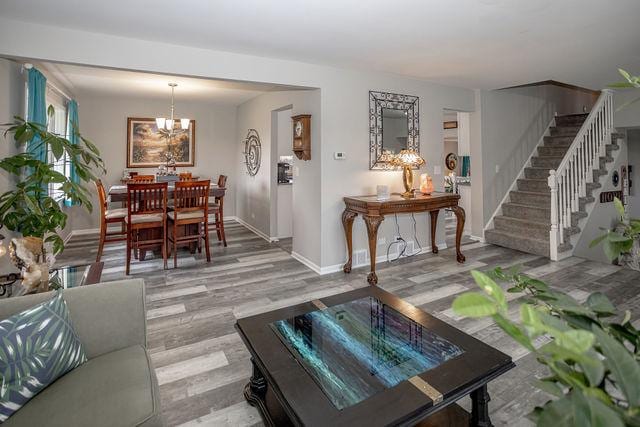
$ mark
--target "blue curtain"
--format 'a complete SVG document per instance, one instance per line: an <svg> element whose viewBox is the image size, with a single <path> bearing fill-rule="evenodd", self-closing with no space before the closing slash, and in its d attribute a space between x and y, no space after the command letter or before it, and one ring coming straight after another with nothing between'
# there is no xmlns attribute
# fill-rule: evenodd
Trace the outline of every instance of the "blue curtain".
<svg viewBox="0 0 640 427"><path fill-rule="evenodd" d="M68 109L67 138L73 145L78 144L79 125L78 112L78 106L76 100L71 100L68 104ZM68 166L69 166L70 170L69 174L70 180L74 183L79 183L79 179L76 172L75 166L70 162ZM72 201L68 199L64 201L66 206L72 206Z"/></svg>
<svg viewBox="0 0 640 427"><path fill-rule="evenodd" d="M462 156L462 171L461 176L465 177L470 176L470 157L468 156Z"/></svg>
<svg viewBox="0 0 640 427"><path fill-rule="evenodd" d="M43 74L34 68L28 69L28 92L27 121L34 122L40 124L45 128L47 123L46 106L46 79ZM35 136L27 145L27 151L36 159L47 163L47 154L46 147L40 143L40 139Z"/></svg>

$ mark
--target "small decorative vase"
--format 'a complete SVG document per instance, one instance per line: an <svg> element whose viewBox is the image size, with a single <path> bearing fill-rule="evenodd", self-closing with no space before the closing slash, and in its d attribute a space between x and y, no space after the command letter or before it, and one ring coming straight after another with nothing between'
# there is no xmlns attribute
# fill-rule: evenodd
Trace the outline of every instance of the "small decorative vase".
<svg viewBox="0 0 640 427"><path fill-rule="evenodd" d="M49 282L49 265L44 255L43 246L43 239L38 237L28 236L20 238L12 238L10 245L10 257L15 266L21 270L22 282L22 288L18 294L28 294L47 291Z"/></svg>

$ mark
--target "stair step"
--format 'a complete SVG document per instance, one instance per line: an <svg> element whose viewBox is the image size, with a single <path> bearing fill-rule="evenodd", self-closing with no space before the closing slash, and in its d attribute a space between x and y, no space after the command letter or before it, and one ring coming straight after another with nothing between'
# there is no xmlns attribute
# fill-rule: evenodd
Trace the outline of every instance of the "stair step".
<svg viewBox="0 0 640 427"><path fill-rule="evenodd" d="M537 155L542 157L553 156L553 157L558 156L564 156L567 152L569 148L569 145L563 146L545 146L543 145L537 148Z"/></svg>
<svg viewBox="0 0 640 427"><path fill-rule="evenodd" d="M549 175L549 172L550 168L548 167L528 167L526 168L525 169L525 178L530 179L547 179Z"/></svg>
<svg viewBox="0 0 640 427"><path fill-rule="evenodd" d="M551 136L561 136L565 135L568 136L572 135L573 136L577 135L580 129L580 126L555 126L550 128L550 132Z"/></svg>
<svg viewBox="0 0 640 427"><path fill-rule="evenodd" d="M501 215L494 218L494 224L495 230L515 234L519 234L541 240L549 241L550 221L542 222L509 217ZM580 227L570 227L564 229L565 237L567 240L571 235L576 234L580 231Z"/></svg>
<svg viewBox="0 0 640 427"><path fill-rule="evenodd" d="M550 192L537 192L517 190L518 191L510 191L510 201L514 203L531 206L543 206L545 207L550 206L551 196Z"/></svg>
<svg viewBox="0 0 640 427"><path fill-rule="evenodd" d="M555 121L556 126L578 126L582 125L587 118L588 114L571 114L573 115L556 116Z"/></svg>
<svg viewBox="0 0 640 427"><path fill-rule="evenodd" d="M550 207L534 206L526 205L518 203L507 202L502 205L502 211L504 216L540 222L545 222L550 221ZM586 212L578 211L576 212L572 212L572 220L571 225L577 227L579 220L587 216Z"/></svg>
<svg viewBox="0 0 640 427"><path fill-rule="evenodd" d="M545 179L517 179L517 186L519 191L544 192L551 192L548 185L548 181L545 177Z"/></svg>
<svg viewBox="0 0 640 427"><path fill-rule="evenodd" d="M532 158L531 161L532 166L535 167L551 168L556 169L560 164L565 156L538 156Z"/></svg>
<svg viewBox="0 0 640 427"><path fill-rule="evenodd" d="M549 242L544 240L525 237L519 234L503 232L504 231L492 230L487 230L485 233L485 240L490 243L501 246L537 255L548 257L550 257ZM560 248L559 246L559 251L563 252L571 249L571 245L567 240Z"/></svg>
<svg viewBox="0 0 640 427"><path fill-rule="evenodd" d="M576 136L546 136L542 139L544 139L544 146L570 146L574 140Z"/></svg>

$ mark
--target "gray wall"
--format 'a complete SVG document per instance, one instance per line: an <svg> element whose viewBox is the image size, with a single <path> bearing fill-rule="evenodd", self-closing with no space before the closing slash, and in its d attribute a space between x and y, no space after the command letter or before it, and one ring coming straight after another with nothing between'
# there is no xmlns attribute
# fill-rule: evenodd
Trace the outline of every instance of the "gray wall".
<svg viewBox="0 0 640 427"><path fill-rule="evenodd" d="M120 179L126 166L127 138L127 117L155 117L161 115L166 115L169 104L167 99L113 96L92 92L82 92L78 94L80 132L96 144L107 167L107 174L102 178L106 186L120 184ZM235 158L238 143L235 132L236 110L235 106L218 105L206 102L184 101L176 103L176 114L196 120L195 145L195 167L179 168L179 171L189 171L202 178L211 178L214 183L220 173L229 176L227 183L228 190L225 197L225 216L235 216L235 178L237 163L229 160ZM70 213L72 230L91 229L99 227L99 213L97 209L91 214L75 206ZM155 173L155 168L141 168L136 170L142 173Z"/></svg>
<svg viewBox="0 0 640 427"><path fill-rule="evenodd" d="M640 126L640 101L639 101L615 112L614 125L619 128L623 128L636 127ZM616 90L614 94L614 101L616 105L616 109L627 103L634 100L640 96L640 90L634 90L631 89L627 90Z"/></svg>
<svg viewBox="0 0 640 427"><path fill-rule="evenodd" d="M20 72L20 66L14 62L9 60L0 58L0 124L8 123L13 121L14 116L19 116L24 117L25 113L24 99L25 97L25 81L23 76ZM6 138L0 135L0 159L17 154L18 150L11 135ZM0 169L0 195L15 188L15 182L12 176ZM9 262L8 256L0 257L0 272L4 272L15 269ZM6 239L4 243L6 246L14 234L3 228L0 233L4 235Z"/></svg>

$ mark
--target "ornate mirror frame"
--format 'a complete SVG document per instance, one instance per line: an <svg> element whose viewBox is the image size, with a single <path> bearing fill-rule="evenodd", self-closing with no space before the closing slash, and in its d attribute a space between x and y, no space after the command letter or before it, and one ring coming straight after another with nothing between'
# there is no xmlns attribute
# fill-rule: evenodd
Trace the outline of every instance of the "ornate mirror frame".
<svg viewBox="0 0 640 427"><path fill-rule="evenodd" d="M419 97L415 96L383 92L369 91L369 128L370 138L369 142L370 166L370 170L380 170L389 169L387 162L382 158L383 152L383 124L382 109L385 108L407 111L408 128L407 149L413 149L419 154L420 147L419 132Z"/></svg>

